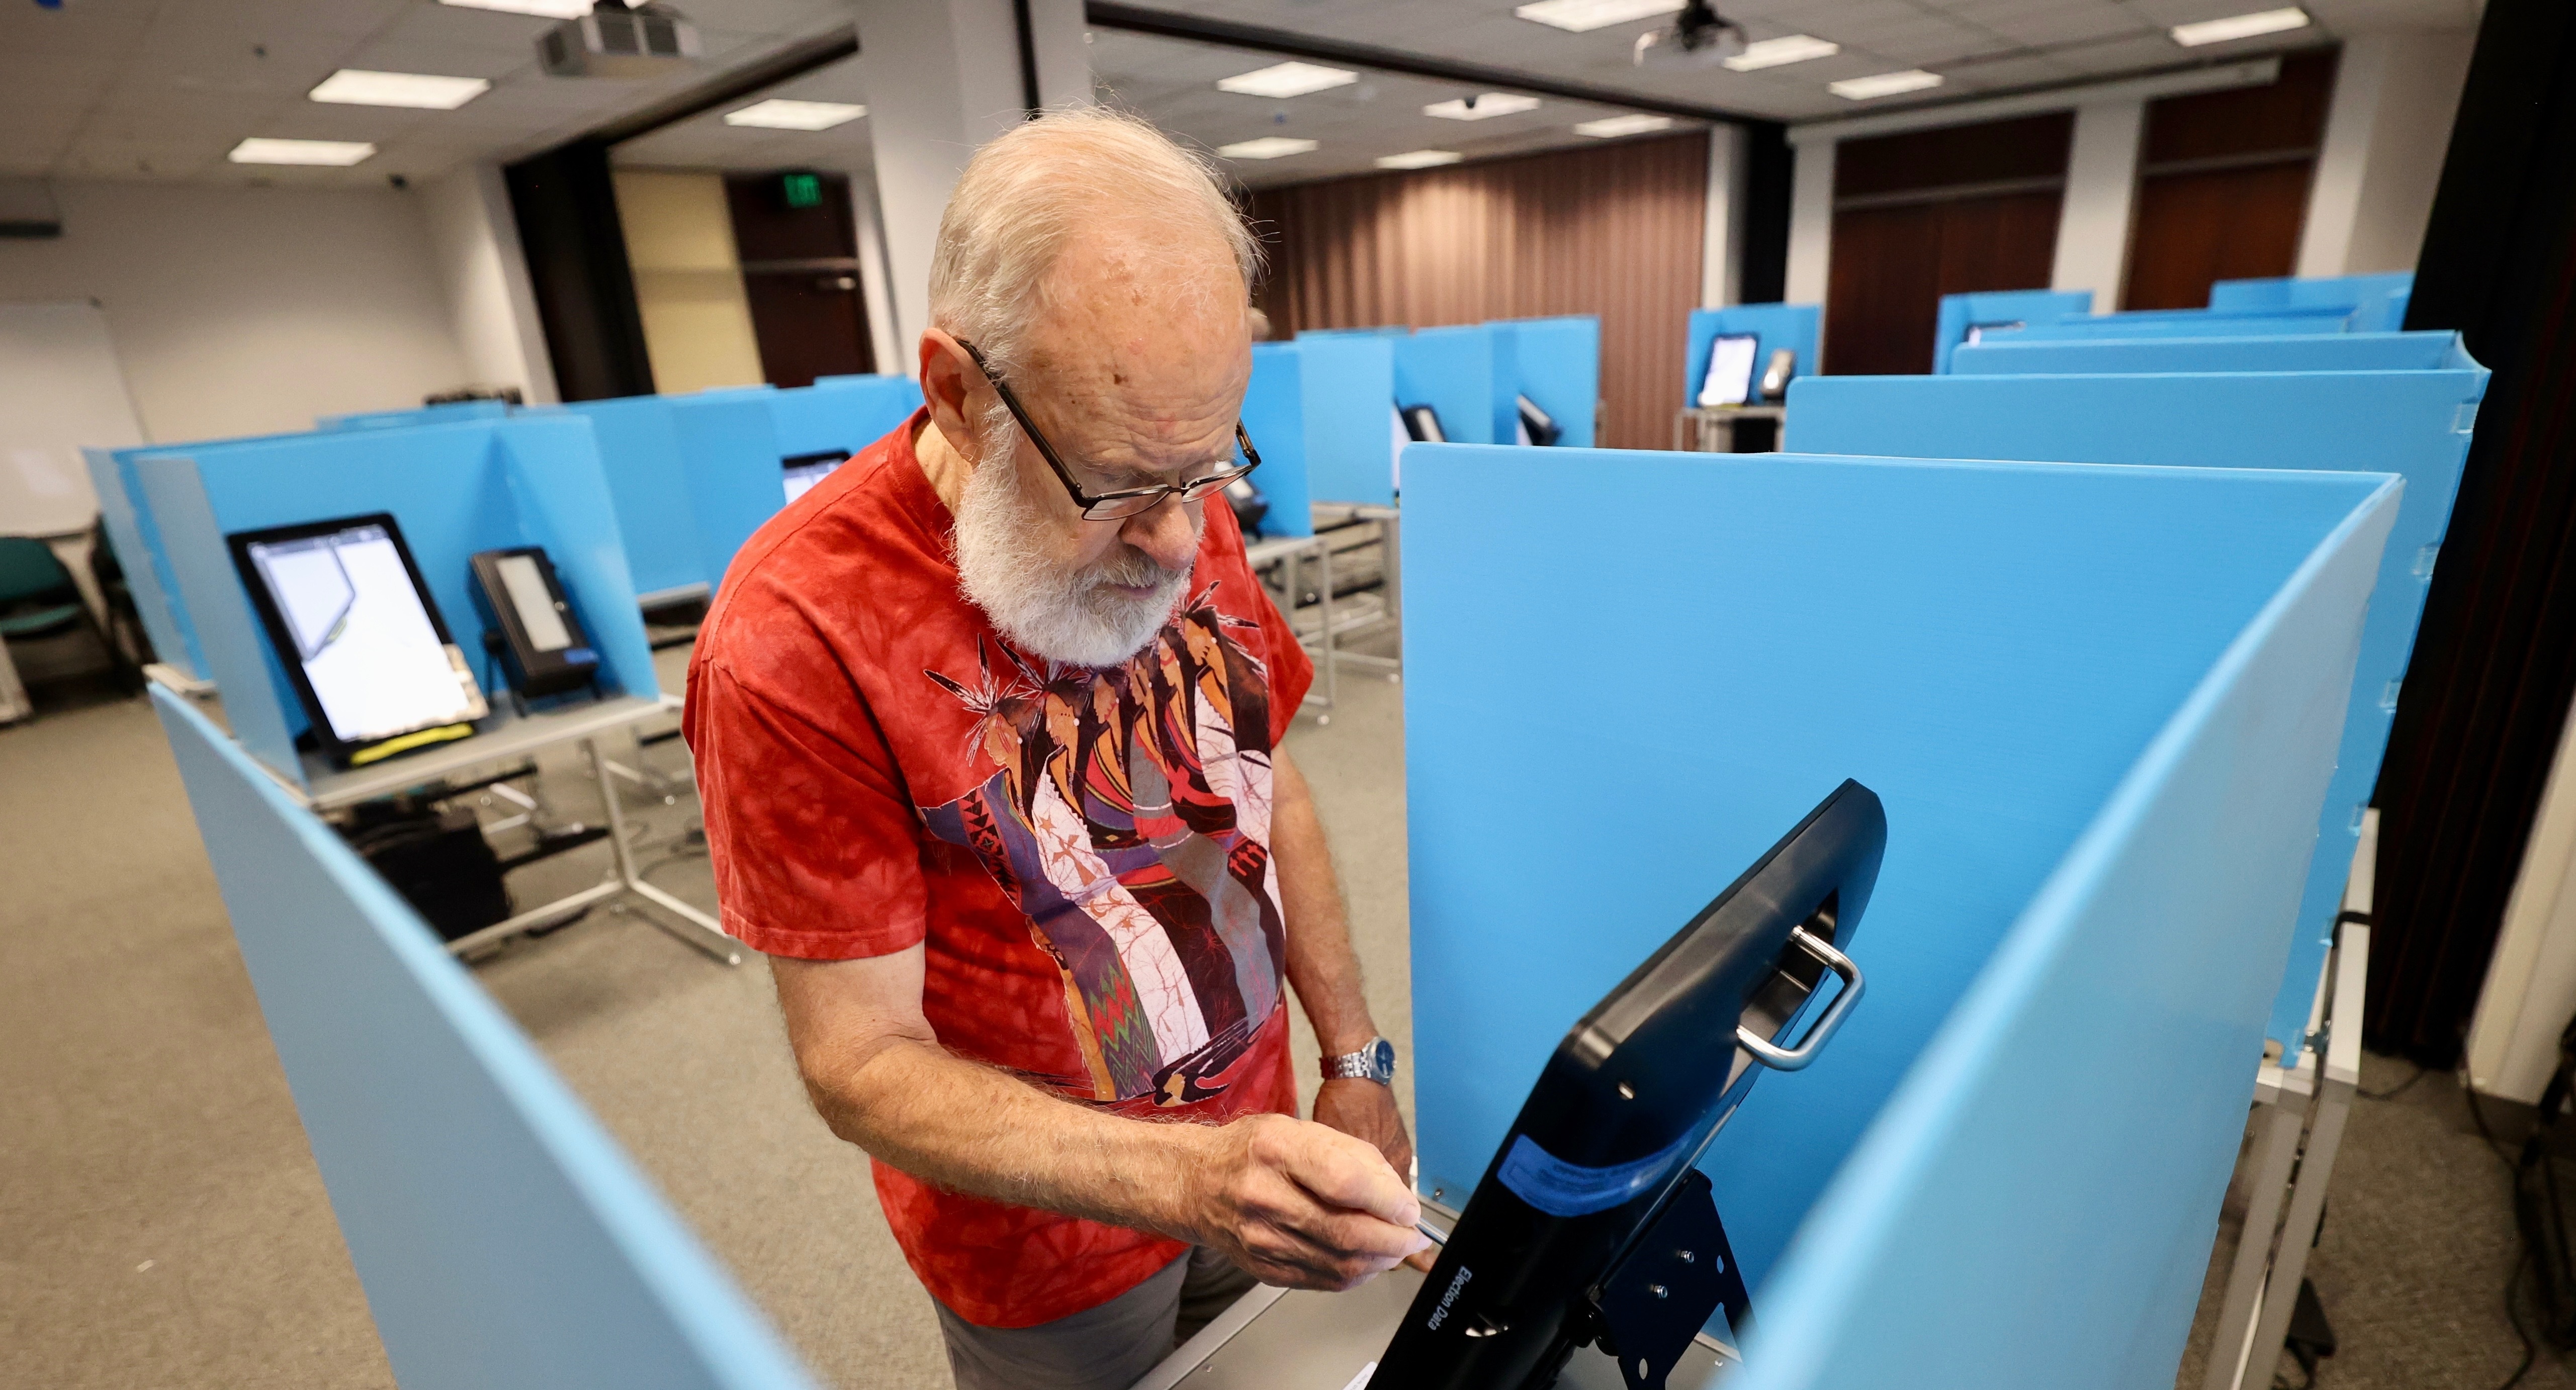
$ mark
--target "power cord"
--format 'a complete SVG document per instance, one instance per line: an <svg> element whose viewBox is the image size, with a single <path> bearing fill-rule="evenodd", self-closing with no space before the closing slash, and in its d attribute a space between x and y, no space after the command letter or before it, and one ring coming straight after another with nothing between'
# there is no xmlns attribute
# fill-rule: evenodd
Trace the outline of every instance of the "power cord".
<svg viewBox="0 0 2576 1390"><path fill-rule="evenodd" d="M2376 1101L2391 1100L2404 1093L2424 1078L2429 1069L2418 1063L2413 1074L2404 1081L2384 1091L2373 1091L2357 1088L2355 1094L2361 1098Z"/></svg>

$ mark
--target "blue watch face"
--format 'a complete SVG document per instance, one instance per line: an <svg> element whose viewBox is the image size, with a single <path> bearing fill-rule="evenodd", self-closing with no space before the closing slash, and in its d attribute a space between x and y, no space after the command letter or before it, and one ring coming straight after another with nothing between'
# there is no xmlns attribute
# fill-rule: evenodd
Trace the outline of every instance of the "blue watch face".
<svg viewBox="0 0 2576 1390"><path fill-rule="evenodd" d="M1368 1052L1369 1063L1373 1072L1380 1076L1392 1078L1395 1066L1395 1050L1388 1040L1381 1038L1376 1040Z"/></svg>

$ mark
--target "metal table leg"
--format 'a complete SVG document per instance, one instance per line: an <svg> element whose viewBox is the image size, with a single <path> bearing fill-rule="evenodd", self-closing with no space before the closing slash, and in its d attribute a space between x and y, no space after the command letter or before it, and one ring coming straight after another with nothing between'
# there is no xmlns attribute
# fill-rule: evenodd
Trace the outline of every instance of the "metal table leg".
<svg viewBox="0 0 2576 1390"><path fill-rule="evenodd" d="M1330 710L1337 705L1337 640L1333 610L1334 594L1330 543L1320 538L1315 548L1321 577L1320 594L1321 638L1320 653L1326 689L1324 704L1327 712L1318 714L1317 722L1320 727L1329 724Z"/></svg>
<svg viewBox="0 0 2576 1390"><path fill-rule="evenodd" d="M2240 1240L2224 1293L2204 1381L2204 1390L2235 1390L2243 1376L2266 1276L2279 1240L2278 1225L2298 1151L2298 1140L2306 1119L2313 1067L2305 1054L2297 1071L2266 1066L2258 1083L2257 1128L2252 1162L2253 1188Z"/></svg>
<svg viewBox="0 0 2576 1390"><path fill-rule="evenodd" d="M620 795L594 739L581 741L604 799L620 886L682 920L677 927L652 912L644 914L647 920L676 938L729 965L739 965L743 958L741 944L723 931L719 922L686 902L641 879L626 833Z"/></svg>

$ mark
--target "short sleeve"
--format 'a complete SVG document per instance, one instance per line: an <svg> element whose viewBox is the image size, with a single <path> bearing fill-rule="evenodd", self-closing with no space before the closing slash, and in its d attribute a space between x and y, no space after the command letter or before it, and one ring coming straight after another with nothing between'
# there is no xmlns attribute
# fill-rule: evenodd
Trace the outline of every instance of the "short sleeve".
<svg viewBox="0 0 2576 1390"><path fill-rule="evenodd" d="M695 763L722 921L730 934L762 953L822 961L887 955L923 942L927 930L927 888L921 864L923 832L883 742L856 749L781 703L745 685L722 663L703 663L692 673L684 722Z"/></svg>

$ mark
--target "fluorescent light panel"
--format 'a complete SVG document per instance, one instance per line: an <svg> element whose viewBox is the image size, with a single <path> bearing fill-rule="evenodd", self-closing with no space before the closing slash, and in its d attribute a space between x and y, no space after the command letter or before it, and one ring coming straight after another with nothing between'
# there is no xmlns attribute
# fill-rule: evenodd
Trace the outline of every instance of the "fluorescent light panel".
<svg viewBox="0 0 2576 1390"><path fill-rule="evenodd" d="M817 131L831 128L866 115L865 105L772 98L726 114L723 119L727 125L805 131Z"/></svg>
<svg viewBox="0 0 2576 1390"><path fill-rule="evenodd" d="M1631 114L1578 123L1572 127L1575 134L1597 138L1610 138L1638 134L1667 129L1675 124L1674 119L1667 116L1644 114Z"/></svg>
<svg viewBox="0 0 2576 1390"><path fill-rule="evenodd" d="M1432 149L1423 149L1377 158L1374 162L1377 167L1386 169L1409 170L1459 163L1463 157L1460 152Z"/></svg>
<svg viewBox="0 0 2576 1390"><path fill-rule="evenodd" d="M228 153L230 162L250 164L343 166L360 163L376 153L376 146L371 143L253 137L244 139Z"/></svg>
<svg viewBox="0 0 2576 1390"><path fill-rule="evenodd" d="M443 4L455 7L495 11L559 19L584 17L593 10L592 0L439 0Z"/></svg>
<svg viewBox="0 0 2576 1390"><path fill-rule="evenodd" d="M1749 71L1802 62L1834 55L1841 51L1838 44L1803 34L1795 34L1750 43L1742 53L1722 60L1724 66L1733 71Z"/></svg>
<svg viewBox="0 0 2576 1390"><path fill-rule="evenodd" d="M1222 91L1276 99L1285 99L1354 83L1360 79L1356 72L1301 62L1290 61L1221 79L1215 84Z"/></svg>
<svg viewBox="0 0 2576 1390"><path fill-rule="evenodd" d="M1319 148L1318 142L1311 139L1269 136L1218 147L1217 153L1226 158L1264 160L1309 152Z"/></svg>
<svg viewBox="0 0 2576 1390"><path fill-rule="evenodd" d="M1923 90L1941 86L1945 79L1940 75L1918 69L1913 69L1833 82L1827 85L1834 95L1852 100L1862 100Z"/></svg>
<svg viewBox="0 0 2576 1390"><path fill-rule="evenodd" d="M1465 98L1427 105L1422 108L1424 115L1454 120L1475 121L1537 109L1542 104L1538 98L1516 94L1488 92L1475 97L1472 107Z"/></svg>
<svg viewBox="0 0 2576 1390"><path fill-rule="evenodd" d="M2191 47L2293 30L2308 26L2313 21L2305 11L2296 7L2282 8L2174 26L2169 32L2176 44Z"/></svg>
<svg viewBox="0 0 2576 1390"><path fill-rule="evenodd" d="M1513 13L1519 18L1578 33L1676 12L1685 8L1683 0L1540 0L1518 6Z"/></svg>
<svg viewBox="0 0 2576 1390"><path fill-rule="evenodd" d="M492 84L486 79L344 69L338 71L307 93L310 100L326 103L441 110L453 110L489 90Z"/></svg>

